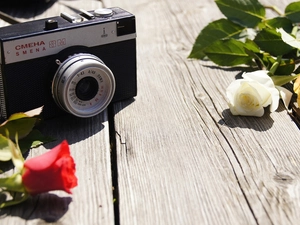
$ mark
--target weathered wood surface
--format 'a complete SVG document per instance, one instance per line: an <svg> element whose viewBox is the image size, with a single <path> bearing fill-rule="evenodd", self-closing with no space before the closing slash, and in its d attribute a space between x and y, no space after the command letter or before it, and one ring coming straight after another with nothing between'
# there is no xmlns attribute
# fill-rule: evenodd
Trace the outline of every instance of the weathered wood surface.
<svg viewBox="0 0 300 225"><path fill-rule="evenodd" d="M0 224L3 225L7 224L11 225L55 223L60 224L109 224L114 224L114 217L110 149L108 115L107 111L93 118L85 120L68 117L63 117L47 121L45 121L40 129L44 134L48 134L58 140L38 149L31 150L29 157L42 154L45 150L50 149L65 139L69 142L71 151L77 166L78 187L75 188L72 195L57 191L33 197L23 204L13 207L0 210ZM19 8L17 7L0 9L4 12L15 17L18 21L25 21L59 15L61 11L71 14L75 14L76 9L96 9L102 7L102 3L98 1L92 1L82 0L80 1L58 1L47 5L41 4L37 4Z"/></svg>
<svg viewBox="0 0 300 225"><path fill-rule="evenodd" d="M134 102L123 102L115 105L115 118L117 149L118 181L120 224L126 225L141 224L299 224L300 210L299 162L300 158L299 151L300 136L299 131L282 106L273 114L258 118L233 117L228 110L224 90L241 70L227 70L214 67L212 63L187 60L186 58L199 31L212 20L222 17L213 0L198 1L166 0L142 0L135 3L130 0L103 1L106 6L119 5L137 15L138 49L138 81L139 93ZM277 5L281 9L288 1L264 1L264 3Z"/></svg>
<svg viewBox="0 0 300 225"><path fill-rule="evenodd" d="M266 113L262 118L235 117L230 114L226 101L225 89L243 69L230 70L216 67L210 62L188 60L187 56L198 33L207 23L222 17L213 0L188 0L142 0L138 1L126 0L103 0L104 7L119 6L135 14L137 18L138 96L134 99L115 104L110 116L114 115L114 132L109 133L108 112L87 120L73 119L67 117L46 121L42 132L58 137L59 141L66 138L69 142L77 165L79 184L72 195L56 192L35 197L21 205L0 211L1 224L43 224L43 221L59 224L120 224L124 225L147 224L300 224L300 156L299 152L300 136L299 130L285 110L282 104L277 111L271 114ZM80 1L57 1L42 13L11 10L22 21L40 17L56 15L69 9L60 3L71 4L76 8L84 3L84 8L89 9L99 1ZM275 5L282 9L291 0L263 0L264 4ZM56 142L31 151L30 155L37 155L56 144ZM116 134L111 139L115 141L109 146L109 134Z"/></svg>

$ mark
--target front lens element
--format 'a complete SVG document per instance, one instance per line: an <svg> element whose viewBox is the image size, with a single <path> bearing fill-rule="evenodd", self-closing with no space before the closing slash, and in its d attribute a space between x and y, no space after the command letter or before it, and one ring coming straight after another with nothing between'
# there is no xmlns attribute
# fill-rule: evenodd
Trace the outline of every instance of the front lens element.
<svg viewBox="0 0 300 225"><path fill-rule="evenodd" d="M98 83L96 79L92 77L83 77L78 83L75 91L76 95L79 99L83 101L87 101L93 99L96 95L99 89L99 87Z"/></svg>
<svg viewBox="0 0 300 225"><path fill-rule="evenodd" d="M100 113L102 111L108 106L114 96L115 88L115 83L114 76L110 69L97 57L90 54L82 53L70 57L61 63L54 77L52 85L52 96L59 107L72 114L79 117L90 117Z"/></svg>

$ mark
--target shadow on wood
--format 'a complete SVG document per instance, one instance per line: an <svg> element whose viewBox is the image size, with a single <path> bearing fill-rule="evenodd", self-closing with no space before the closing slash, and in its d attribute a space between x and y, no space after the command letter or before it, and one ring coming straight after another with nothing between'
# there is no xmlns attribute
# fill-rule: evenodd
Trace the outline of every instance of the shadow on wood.
<svg viewBox="0 0 300 225"><path fill-rule="evenodd" d="M45 145L46 148L51 149L63 140L66 139L70 145L84 140L100 132L105 126L102 124L107 121L106 110L98 115L90 118L79 118L67 114L62 116L57 117L53 119L43 121L42 125L38 129L45 135L56 139L56 141L49 143Z"/></svg>
<svg viewBox="0 0 300 225"><path fill-rule="evenodd" d="M120 111L124 109L128 106L135 102L135 98L131 98L123 101L117 102L116 101L113 105L113 116L120 112Z"/></svg>
<svg viewBox="0 0 300 225"><path fill-rule="evenodd" d="M236 127L248 129L252 129L258 131L264 131L269 130L272 126L274 122L274 120L270 117L270 113L266 113L261 117L257 117L237 116L233 116L228 108L222 112L223 118L218 123L221 125L225 125L231 128L236 128ZM264 109L268 111L268 108Z"/></svg>
<svg viewBox="0 0 300 225"><path fill-rule="evenodd" d="M11 206L0 210L0 218L4 218L8 216L11 217L19 217L23 219L29 220L40 219L44 220L46 222L55 222L59 220L69 209L69 205L72 201L72 197L60 197L54 194L48 193L45 193L32 197L31 197L23 203L19 204L20 205L13 206L13 211ZM52 207L54 205L57 207Z"/></svg>

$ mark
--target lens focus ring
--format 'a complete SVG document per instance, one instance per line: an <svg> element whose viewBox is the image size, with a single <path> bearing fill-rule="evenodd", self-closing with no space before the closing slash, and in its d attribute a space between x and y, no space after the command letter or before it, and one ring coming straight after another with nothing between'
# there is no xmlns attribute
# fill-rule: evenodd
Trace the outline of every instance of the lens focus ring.
<svg viewBox="0 0 300 225"><path fill-rule="evenodd" d="M115 83L114 76L110 69L97 57L91 54L81 53L70 57L61 63L54 77L52 84L52 96L59 107L72 114L79 117L90 117L98 114L106 108L112 100L115 90Z"/></svg>

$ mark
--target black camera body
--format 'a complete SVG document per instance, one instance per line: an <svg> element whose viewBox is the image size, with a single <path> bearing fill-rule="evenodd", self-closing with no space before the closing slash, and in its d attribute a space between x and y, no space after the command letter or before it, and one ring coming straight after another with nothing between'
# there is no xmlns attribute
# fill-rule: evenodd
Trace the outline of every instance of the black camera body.
<svg viewBox="0 0 300 225"><path fill-rule="evenodd" d="M43 114L44 119L54 117L65 111L79 117L90 117L99 113L107 107L110 103L134 97L137 93L136 62L136 35L135 16L120 8L115 7L90 11L81 10L81 14L69 15L64 13L60 16L18 24L0 28L0 119L6 119L12 114L18 112L24 112L44 105Z"/></svg>

